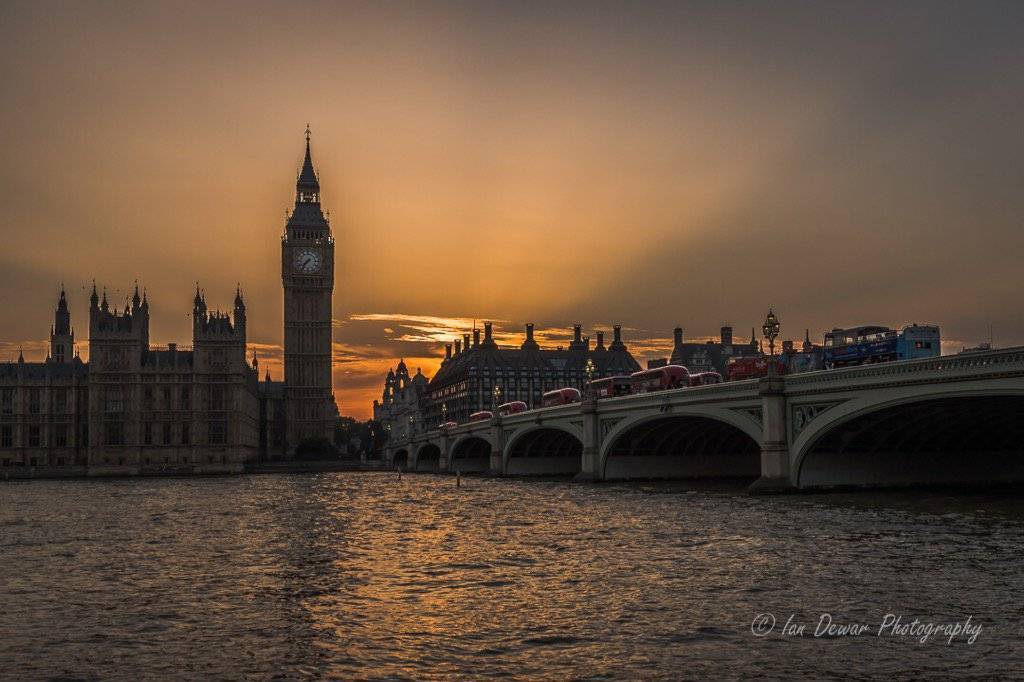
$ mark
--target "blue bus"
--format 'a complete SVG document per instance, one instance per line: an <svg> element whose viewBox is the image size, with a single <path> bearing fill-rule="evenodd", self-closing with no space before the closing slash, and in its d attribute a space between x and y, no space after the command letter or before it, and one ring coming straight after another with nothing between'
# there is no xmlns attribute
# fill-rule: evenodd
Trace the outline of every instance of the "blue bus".
<svg viewBox="0 0 1024 682"><path fill-rule="evenodd" d="M826 369L935 356L940 355L940 334L937 326L915 324L904 328L900 333L890 327L867 325L846 329L834 329L824 335L824 364Z"/></svg>

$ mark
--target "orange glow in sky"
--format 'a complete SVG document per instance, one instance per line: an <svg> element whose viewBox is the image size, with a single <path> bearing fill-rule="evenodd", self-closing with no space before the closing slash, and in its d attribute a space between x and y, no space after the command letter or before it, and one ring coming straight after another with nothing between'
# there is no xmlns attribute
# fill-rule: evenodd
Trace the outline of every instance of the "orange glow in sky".
<svg viewBox="0 0 1024 682"><path fill-rule="evenodd" d="M0 9L0 72L7 97L0 111L0 199L4 207L0 275L0 353L40 360L61 281L67 286L79 342L86 338L88 287L94 277L120 303L136 279L149 290L153 343L189 343L191 298L199 280L212 308L229 309L237 281L246 293L249 343L275 378L281 378L282 308L280 238L310 122L314 155L336 242L334 381L342 413L365 418L387 372L400 358L432 375L448 342L484 319L495 319L499 342L518 345L523 322L536 322L540 343L556 346L579 321L587 333L619 323L640 360L669 354L672 327L682 326L688 338L712 337L726 323L743 339L773 305L787 338L853 324L939 323L951 344L987 342L991 326L998 346L1024 342L1024 320L1019 302L1019 254L1024 252L1020 111L1024 71L1015 68L1024 44L970 5L922 16L899 7L801 6L800 11L738 12L728 6L416 3L318 4L301 10L280 4L178 6L174 4L4 4Z"/></svg>

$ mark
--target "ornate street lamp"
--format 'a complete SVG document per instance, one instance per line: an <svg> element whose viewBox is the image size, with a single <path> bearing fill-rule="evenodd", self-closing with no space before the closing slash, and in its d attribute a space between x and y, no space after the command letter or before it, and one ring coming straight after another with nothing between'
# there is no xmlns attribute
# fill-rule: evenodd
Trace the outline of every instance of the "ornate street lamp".
<svg viewBox="0 0 1024 682"><path fill-rule="evenodd" d="M502 391L500 385L495 385L493 389L493 408L496 412L498 407L501 403L501 399Z"/></svg>
<svg viewBox="0 0 1024 682"><path fill-rule="evenodd" d="M769 377L773 376L774 372L774 346L775 340L779 334L780 328L780 324L771 307L762 328L764 337L768 340L770 355L768 370Z"/></svg>
<svg viewBox="0 0 1024 682"><path fill-rule="evenodd" d="M586 391L589 397L591 392L590 385L592 381L595 370L595 366L592 359L588 359L585 365L585 370L587 378L587 382Z"/></svg>
<svg viewBox="0 0 1024 682"><path fill-rule="evenodd" d="M443 403L441 408L442 418L442 425L448 422L447 416L448 410L446 403Z"/></svg>

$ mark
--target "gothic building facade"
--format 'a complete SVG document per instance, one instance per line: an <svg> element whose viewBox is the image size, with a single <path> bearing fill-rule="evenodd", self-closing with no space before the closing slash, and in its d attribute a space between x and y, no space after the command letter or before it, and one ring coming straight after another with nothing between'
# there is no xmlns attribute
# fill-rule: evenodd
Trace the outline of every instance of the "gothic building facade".
<svg viewBox="0 0 1024 682"><path fill-rule="evenodd" d="M73 350L73 334L65 291L61 292L51 333L50 352L45 362L29 363L20 355L17 362L0 366L0 465L56 466L69 465L153 467L234 467L257 456L259 440L259 404L255 358L251 367L246 360L246 312L241 292L237 290L232 315L208 311L204 295L197 289L193 309L193 347L151 347L149 340L149 300L137 290L122 311L110 307L105 291L101 299L94 285L89 308L89 362L85 364Z"/></svg>
<svg viewBox="0 0 1024 682"><path fill-rule="evenodd" d="M411 376L404 360L400 360L396 369L387 372L381 401L374 401L373 408L374 419L389 439L401 439L431 429L431 425L425 423L424 412L427 401L428 380L418 367L415 375Z"/></svg>
<svg viewBox="0 0 1024 682"><path fill-rule="evenodd" d="M192 347L151 346L149 298L137 290L120 312L93 286L89 310L88 363L78 356L66 292L61 290L50 335L50 348L45 362L18 361L0 364L0 465L188 468L237 470L243 462L290 457L303 442L331 440L338 413L332 391L332 311L334 244L329 223L321 208L319 183L313 167L307 127L305 157L297 178L295 206L287 219L281 242L284 307L284 381L259 380L257 358L246 359L246 306L239 288L230 313L208 310L204 293L197 287L192 310Z"/></svg>

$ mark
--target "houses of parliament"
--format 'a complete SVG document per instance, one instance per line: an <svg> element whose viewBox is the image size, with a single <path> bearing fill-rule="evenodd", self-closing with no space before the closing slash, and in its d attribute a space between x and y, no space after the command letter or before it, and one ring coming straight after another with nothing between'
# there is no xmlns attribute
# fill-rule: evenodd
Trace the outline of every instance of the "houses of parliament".
<svg viewBox="0 0 1024 682"><path fill-rule="evenodd" d="M338 414L332 391L332 298L334 283L334 239L320 204L320 187L312 161L307 127L305 157L297 179L295 205L287 219L281 241L284 312L284 381L272 381L269 372L260 378L258 358L246 354L246 307L241 289L236 290L230 313L211 312L204 292L197 287L192 307L192 347L152 346L149 339L150 300L139 288L120 311L93 285L89 308L88 362L75 351L75 335L67 295L62 287L56 307L46 361L26 362L20 353L17 361L0 364L0 466L179 467L200 471L237 470L246 462L289 458L304 447L315 447L331 439Z"/></svg>

